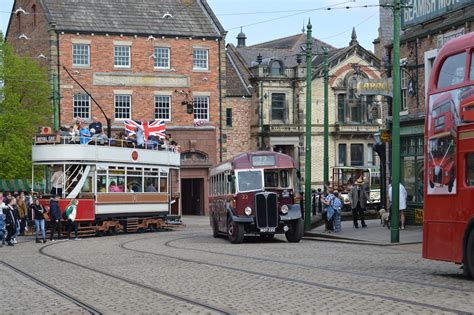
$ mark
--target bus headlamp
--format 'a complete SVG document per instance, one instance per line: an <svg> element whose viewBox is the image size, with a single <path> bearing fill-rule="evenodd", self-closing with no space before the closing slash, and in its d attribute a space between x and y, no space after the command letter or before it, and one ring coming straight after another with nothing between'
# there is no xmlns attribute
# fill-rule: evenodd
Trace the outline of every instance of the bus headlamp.
<svg viewBox="0 0 474 315"><path fill-rule="evenodd" d="M289 209L287 205L283 205L281 208L281 212L284 214L287 214L288 213L288 209Z"/></svg>
<svg viewBox="0 0 474 315"><path fill-rule="evenodd" d="M252 213L252 208L248 206L244 209L244 213L248 216L250 216Z"/></svg>

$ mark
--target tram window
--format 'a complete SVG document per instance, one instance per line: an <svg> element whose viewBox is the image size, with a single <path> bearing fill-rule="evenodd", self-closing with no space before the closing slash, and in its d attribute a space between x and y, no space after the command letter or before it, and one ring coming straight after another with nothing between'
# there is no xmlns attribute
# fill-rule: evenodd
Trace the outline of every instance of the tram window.
<svg viewBox="0 0 474 315"><path fill-rule="evenodd" d="M156 192L159 190L156 188L160 187L158 185L158 178L156 177L145 177L145 181L146 185L145 192Z"/></svg>
<svg viewBox="0 0 474 315"><path fill-rule="evenodd" d="M469 153L467 154L466 155L466 168L465 166L466 174L466 184L469 186L474 186L474 153Z"/></svg>
<svg viewBox="0 0 474 315"><path fill-rule="evenodd" d="M166 192L168 191L167 186L168 188L168 178L166 177L160 177L160 187L159 192Z"/></svg>
<svg viewBox="0 0 474 315"><path fill-rule="evenodd" d="M124 192L125 190L125 177L123 176L109 176L109 183L108 192Z"/></svg>
<svg viewBox="0 0 474 315"><path fill-rule="evenodd" d="M279 186L278 181L278 172L274 172L273 171L269 172L265 172L265 187L277 187Z"/></svg>
<svg viewBox="0 0 474 315"><path fill-rule="evenodd" d="M92 176L88 176L81 190L83 192L89 193L92 192Z"/></svg>
<svg viewBox="0 0 474 315"><path fill-rule="evenodd" d="M290 187L289 175L289 171L287 170L282 170L280 173L280 179L281 187L286 188Z"/></svg>
<svg viewBox="0 0 474 315"><path fill-rule="evenodd" d="M107 184L106 175L98 175L97 178L97 192L106 192L107 188Z"/></svg>
<svg viewBox="0 0 474 315"><path fill-rule="evenodd" d="M142 177L140 176L128 176L127 179L127 192L135 192L135 193L139 192L143 192L143 188Z"/></svg>

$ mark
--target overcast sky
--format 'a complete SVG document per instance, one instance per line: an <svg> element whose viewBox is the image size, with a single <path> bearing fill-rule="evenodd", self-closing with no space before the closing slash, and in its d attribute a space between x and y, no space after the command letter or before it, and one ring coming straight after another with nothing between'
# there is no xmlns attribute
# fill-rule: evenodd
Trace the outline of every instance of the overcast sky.
<svg viewBox="0 0 474 315"><path fill-rule="evenodd" d="M303 24L307 24L309 17L313 26L313 36L339 48L347 46L350 40L352 27L356 27L359 43L366 48L373 51L373 40L378 36L379 14L379 7L360 7L366 5L378 5L378 0L274 0L208 0L208 2L224 27L228 32L226 41L236 44L236 37L242 25L247 38L247 45L255 44L301 33ZM0 0L0 27L4 34L7 27L13 0ZM327 7L333 8L327 11ZM350 9L344 7L355 7Z"/></svg>

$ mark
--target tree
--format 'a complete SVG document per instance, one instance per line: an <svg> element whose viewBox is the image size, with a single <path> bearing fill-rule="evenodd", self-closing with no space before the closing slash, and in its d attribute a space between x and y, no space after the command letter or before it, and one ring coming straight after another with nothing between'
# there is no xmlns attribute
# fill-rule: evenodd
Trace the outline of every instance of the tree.
<svg viewBox="0 0 474 315"><path fill-rule="evenodd" d="M51 121L52 108L50 100L51 92L46 69L41 68L33 58L17 56L10 45L3 40L3 36L0 32L0 179L31 178L31 160L32 138L40 126L50 125Z"/></svg>

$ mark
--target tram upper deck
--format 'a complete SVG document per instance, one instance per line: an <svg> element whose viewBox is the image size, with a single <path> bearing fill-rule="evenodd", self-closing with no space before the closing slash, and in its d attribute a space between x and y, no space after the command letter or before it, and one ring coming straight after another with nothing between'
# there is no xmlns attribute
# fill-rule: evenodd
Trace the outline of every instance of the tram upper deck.
<svg viewBox="0 0 474 315"><path fill-rule="evenodd" d="M160 165L179 168L180 164L180 155L174 147L163 147L156 145L149 145L143 148L134 147L133 143L122 140L112 140L101 144L98 142L91 142L88 144L72 144L56 137L57 140L49 141L40 138L36 138L33 144L32 153L32 162L37 165L42 164L58 164L67 163L88 164L111 163L120 163L142 165Z"/></svg>

